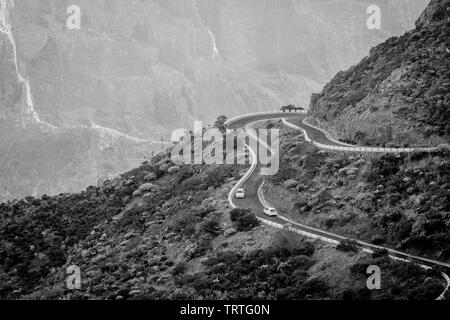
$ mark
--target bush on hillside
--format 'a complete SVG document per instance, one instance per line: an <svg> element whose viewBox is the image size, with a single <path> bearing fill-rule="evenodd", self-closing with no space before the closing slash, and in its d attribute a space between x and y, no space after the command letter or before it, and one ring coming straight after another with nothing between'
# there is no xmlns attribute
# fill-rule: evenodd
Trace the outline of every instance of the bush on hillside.
<svg viewBox="0 0 450 320"><path fill-rule="evenodd" d="M230 217L231 221L235 223L237 231L249 231L254 228L258 226L260 224L258 220L255 215L254 215L250 209L243 209L235 208L237 209L233 209L230 213Z"/></svg>

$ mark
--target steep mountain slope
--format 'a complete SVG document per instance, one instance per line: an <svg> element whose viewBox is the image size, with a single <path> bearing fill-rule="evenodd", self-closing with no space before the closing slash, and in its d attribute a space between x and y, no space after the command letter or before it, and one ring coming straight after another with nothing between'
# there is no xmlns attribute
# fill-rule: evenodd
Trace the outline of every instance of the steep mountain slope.
<svg viewBox="0 0 450 320"><path fill-rule="evenodd" d="M191 127L194 119L209 121L226 110L227 116L248 111L278 108L283 103L304 103L337 71L346 68L368 53L369 48L392 35L396 35L412 27L413 21L425 6L422 0L378 1L382 11L382 30L367 30L366 25L368 1L338 0L295 0L291 1L253 0L214 1L208 0L130 0L80 0L72 2L81 8L81 30L69 30L66 25L68 1L63 0L2 0L0 44L0 116L2 135L1 155L0 199L78 190L96 181L98 176L130 169L138 163L127 160L142 158L161 147L151 141L137 146L134 138L159 141L177 127ZM107 137L116 147L108 149L109 159L105 166L102 148L94 144L87 148L60 144L59 154L47 141L69 141L78 130L73 141L86 146L96 142L101 126L125 133L118 141L114 134ZM77 161L65 160L63 154L71 154ZM35 158L24 147L39 151ZM84 130L89 122L96 125ZM15 146L15 152L10 153L11 145ZM21 141L23 136L32 138Z"/></svg>
<svg viewBox="0 0 450 320"><path fill-rule="evenodd" d="M338 73L320 94L313 95L310 107L311 115L323 126L333 130L337 136L343 140L363 144L377 145L412 146L435 145L449 141L450 127L450 0L433 0L416 22L416 28L400 37L392 38L372 49L369 56L347 71Z"/></svg>
<svg viewBox="0 0 450 320"><path fill-rule="evenodd" d="M435 299L445 288L437 272L424 270L411 263L394 262L381 251L372 256L357 252L343 252L324 244L311 242L297 235L233 218L228 205L227 196L233 184L244 172L240 166L174 166L166 154L160 154L151 161L119 177L77 194L65 194L54 197L29 198L0 205L0 299L233 299L237 298L284 299L384 299L391 298L414 299ZM372 264L381 266L386 280L381 290L371 291L366 288L365 269ZM67 266L80 267L82 281L80 290L71 290L67 285Z"/></svg>
<svg viewBox="0 0 450 320"><path fill-rule="evenodd" d="M440 148L432 153L424 152L417 152L409 154L383 154L334 152L321 150L305 141L302 133L280 126L281 131L280 160L280 170L276 175L267 178L265 193L269 202L287 216L295 221L340 235L390 247L404 252L445 262L450 261L450 231L449 227L450 217L450 148Z"/></svg>

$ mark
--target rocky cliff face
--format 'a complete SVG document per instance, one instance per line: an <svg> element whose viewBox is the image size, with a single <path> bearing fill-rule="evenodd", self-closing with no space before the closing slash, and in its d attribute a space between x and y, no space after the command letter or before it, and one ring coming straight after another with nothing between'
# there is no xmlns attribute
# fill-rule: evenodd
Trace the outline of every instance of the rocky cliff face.
<svg viewBox="0 0 450 320"><path fill-rule="evenodd" d="M34 94L35 82L29 80L27 72L28 67L18 48L13 21L14 13L16 9L14 1L2 0L0 4L0 69L1 73L0 86L1 91L0 111L0 201L29 195L56 194L63 192L75 192L90 184L94 184L99 179L131 168L160 148L160 144L150 139L140 139L110 128L102 127L86 119L83 124L72 125L67 122L44 121L35 109L38 100ZM33 46L32 40L29 45Z"/></svg>
<svg viewBox="0 0 450 320"><path fill-rule="evenodd" d="M283 103L305 103L312 91L316 90L336 72L351 65L367 54L369 48L391 35L400 33L410 26L423 8L419 1L401 1L395 4L383 3L383 25L381 31L371 31L366 28L368 2L355 3L351 1L258 1L254 0L224 1L197 0L193 1L76 1L82 12L81 30L70 30L65 26L67 1L26 1L17 2L14 13L15 33L20 54L29 75L37 108L42 119L53 124L80 124L87 120L140 137L165 135L174 128L190 125L194 119L212 120L220 113L235 114L247 111L277 108ZM413 11L405 17L404 11Z"/></svg>
<svg viewBox="0 0 450 320"><path fill-rule="evenodd" d="M0 64L0 118L5 145L1 145L1 182L7 198L56 191L73 191L95 181L100 174L116 173L120 168L130 168L128 158L137 159L161 147L153 142L167 136L174 128L191 126L194 119L209 122L220 114L233 115L249 111L274 109L285 103L305 103L312 92L316 91L336 72L347 67L365 55L370 47L409 28L424 6L423 0L380 1L383 22L381 30L370 31L366 27L368 2L345 0L336 1L288 0L278 1L240 0L222 1L200 0L97 1L78 0L70 3L62 0L2 0L2 14ZM83 165L60 161L49 141L65 141L76 132L78 144L70 148ZM77 4L81 10L81 30L69 30L66 25L68 5ZM103 163L102 148L96 145L100 135L113 144L103 170L87 162ZM42 151L42 158L30 158L29 146ZM23 152L9 154L12 140ZM41 169L48 163L53 163L47 173ZM81 167L88 168L89 174L81 176ZM61 154L73 154L60 147ZM24 143L22 136L32 137ZM87 149L77 147L81 145L90 145ZM26 171L18 170L15 163Z"/></svg>
<svg viewBox="0 0 450 320"><path fill-rule="evenodd" d="M369 56L347 71L338 73L322 92L312 97L310 110L312 115L323 125L334 130L337 136L344 140L356 143L387 146L413 146L436 145L449 142L450 126L450 0L433 0L416 22L416 28L400 37L395 37L372 49Z"/></svg>

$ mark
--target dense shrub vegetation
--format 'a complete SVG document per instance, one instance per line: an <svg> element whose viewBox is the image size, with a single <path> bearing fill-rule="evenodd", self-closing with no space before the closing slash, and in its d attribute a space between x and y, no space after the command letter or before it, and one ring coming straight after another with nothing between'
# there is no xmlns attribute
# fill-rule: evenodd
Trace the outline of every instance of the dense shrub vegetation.
<svg viewBox="0 0 450 320"><path fill-rule="evenodd" d="M215 210L210 206L201 206L211 191L224 184L228 178L237 177L239 166L214 166L210 167L188 166L170 170L170 160L165 156L158 155L154 160L111 181L107 180L98 187L91 186L85 191L78 194L63 194L53 197L44 196L39 199L31 197L18 201L11 201L0 205L0 280L0 298L21 296L33 291L44 279L53 275L58 268L62 268L70 259L74 259L74 251L79 245L92 248L105 245L103 242L112 237L117 241L129 234L142 234L152 225L160 225L167 221L167 229L182 237L198 236L191 254L192 258L204 254L209 248L212 237L221 230ZM101 235L101 240L94 240Z"/></svg>
<svg viewBox="0 0 450 320"><path fill-rule="evenodd" d="M346 252L357 252L359 249L359 247L356 241L350 240L344 240L337 245L336 249L339 250Z"/></svg>
<svg viewBox="0 0 450 320"><path fill-rule="evenodd" d="M269 178L271 184L290 193L291 202L281 201L276 197L269 199L283 209L296 220L351 237L371 242L378 245L382 244L413 253L448 261L450 249L450 164L450 149L442 148L432 153L418 152L410 154L386 154L382 155L334 153L322 151L304 142L302 135L291 130L282 136L280 170L277 175ZM276 192L267 192L266 196L276 195L282 190L277 188Z"/></svg>
<svg viewBox="0 0 450 320"><path fill-rule="evenodd" d="M342 295L342 299L347 300L366 300L370 299L379 300L428 300L432 297L437 297L443 292L444 286L442 281L437 280L439 275L436 271L425 271L418 266L410 263L402 263L388 258L386 254L380 257L365 258L355 264L350 268L351 276L360 281L355 281L356 286L346 289ZM367 268L372 265L378 266L381 271L381 290L369 290L365 284L368 276Z"/></svg>
<svg viewBox="0 0 450 320"><path fill-rule="evenodd" d="M351 281L350 287L331 288L325 279L315 277L311 270L316 262L314 258L315 249L311 242L306 241L291 232L281 231L276 234L272 244L268 249L253 251L245 254L228 251L219 252L205 262L206 272L199 274L179 274L176 279L178 290L178 298L223 299L279 299L283 300L302 299L320 299L330 297L337 299L364 300L402 299L425 300L434 299L440 295L444 288L444 284L437 271L427 271L414 264L397 262L387 257L386 252L376 252L373 257L369 256L359 259L349 267L349 274ZM367 277L367 268L371 265L379 266L382 271L382 284L380 290L368 290L366 285Z"/></svg>
<svg viewBox="0 0 450 320"><path fill-rule="evenodd" d="M186 275L178 278L177 283L181 286L186 286L194 288L197 295L203 298L216 298L220 297L226 299L292 299L321 298L326 297L328 287L324 281L310 278L308 270L315 262L311 259L315 249L307 242L298 242L295 248L283 248L278 246L263 250L254 251L247 254L225 251L220 253L206 261L207 273L197 275Z"/></svg>
<svg viewBox="0 0 450 320"><path fill-rule="evenodd" d="M224 298L297 299L360 298L379 299L383 295L359 295L365 280L358 272L352 272L351 288L345 293L343 287L330 287L329 275L317 277L313 271L317 263L315 244L284 230L271 235L268 242L264 239L272 230L258 227L259 222L251 211L238 209L229 211L226 196L231 187L228 182L239 178L239 166L174 166L166 155L158 155L153 160L111 181L107 180L78 194L63 194L55 197L29 198L0 205L0 298L89 299L187 299ZM396 297L434 299L441 280L435 275L427 275L416 269L413 279L401 286L398 293L387 284L385 291ZM82 270L82 290L72 291L65 286L67 265L77 265ZM320 154L320 161L303 159L309 180L321 171L313 166L327 159ZM392 283L397 285L401 275L392 273ZM330 195L323 194L321 199L331 199ZM355 254L351 250L340 254L349 255ZM425 275L430 278L425 284L422 280ZM338 272L349 272L347 266ZM414 287L421 289L414 292L408 292ZM351 269L358 270L358 266L350 265ZM317 155L316 149L307 149ZM238 249L243 244L246 250ZM288 163L282 163L288 169Z"/></svg>
<svg viewBox="0 0 450 320"><path fill-rule="evenodd" d="M254 215L250 209L242 209L236 208L238 209L233 209L230 213L230 220L236 224L236 229L239 231L248 231L254 228L255 227L259 226L259 222L255 215Z"/></svg>

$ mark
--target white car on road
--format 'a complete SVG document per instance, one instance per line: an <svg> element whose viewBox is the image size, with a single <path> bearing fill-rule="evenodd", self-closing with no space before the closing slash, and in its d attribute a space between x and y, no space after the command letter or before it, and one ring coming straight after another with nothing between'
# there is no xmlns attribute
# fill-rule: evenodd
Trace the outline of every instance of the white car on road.
<svg viewBox="0 0 450 320"><path fill-rule="evenodd" d="M245 198L245 190L243 189L238 189L236 192L235 196L237 199L241 199Z"/></svg>
<svg viewBox="0 0 450 320"><path fill-rule="evenodd" d="M264 214L265 214L270 217L276 217L278 214L275 208L266 208L263 210Z"/></svg>

